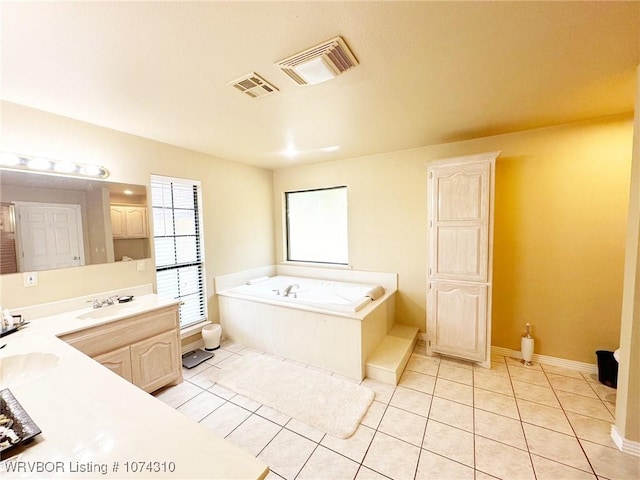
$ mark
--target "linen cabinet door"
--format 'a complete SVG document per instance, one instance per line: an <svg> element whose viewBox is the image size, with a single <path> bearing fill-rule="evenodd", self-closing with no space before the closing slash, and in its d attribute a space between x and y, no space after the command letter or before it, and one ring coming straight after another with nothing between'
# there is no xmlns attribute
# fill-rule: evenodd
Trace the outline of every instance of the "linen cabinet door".
<svg viewBox="0 0 640 480"><path fill-rule="evenodd" d="M181 374L179 361L180 357L179 352L178 338L175 329L155 336L131 345L131 354L133 383L148 392L152 392L165 385L178 380Z"/></svg>
<svg viewBox="0 0 640 480"><path fill-rule="evenodd" d="M94 357L95 360L112 371L128 381L132 383L132 365L129 345L116 350Z"/></svg>
<svg viewBox="0 0 640 480"><path fill-rule="evenodd" d="M485 360L487 327L488 287L484 285L440 283L432 283L429 290L429 314L433 331L429 338L431 352L449 355L474 361L481 361Z"/></svg>

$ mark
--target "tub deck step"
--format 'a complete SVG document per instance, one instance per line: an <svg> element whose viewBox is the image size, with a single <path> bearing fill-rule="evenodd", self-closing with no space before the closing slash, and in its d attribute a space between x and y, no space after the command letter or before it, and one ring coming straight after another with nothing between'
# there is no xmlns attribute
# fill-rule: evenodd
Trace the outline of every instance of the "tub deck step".
<svg viewBox="0 0 640 480"><path fill-rule="evenodd" d="M418 328L404 325L396 324L388 333L382 341L366 361L365 372L366 377L387 383L397 385L417 341Z"/></svg>

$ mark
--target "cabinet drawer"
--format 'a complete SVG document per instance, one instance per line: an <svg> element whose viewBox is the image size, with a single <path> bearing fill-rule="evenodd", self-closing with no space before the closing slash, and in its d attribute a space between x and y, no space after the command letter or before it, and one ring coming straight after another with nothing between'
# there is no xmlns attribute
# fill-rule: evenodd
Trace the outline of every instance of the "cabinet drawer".
<svg viewBox="0 0 640 480"><path fill-rule="evenodd" d="M164 332L178 328L178 313L177 306L172 306L133 316L106 324L88 328L84 330L61 336L60 338L71 345L89 356L94 357L103 353L109 352Z"/></svg>

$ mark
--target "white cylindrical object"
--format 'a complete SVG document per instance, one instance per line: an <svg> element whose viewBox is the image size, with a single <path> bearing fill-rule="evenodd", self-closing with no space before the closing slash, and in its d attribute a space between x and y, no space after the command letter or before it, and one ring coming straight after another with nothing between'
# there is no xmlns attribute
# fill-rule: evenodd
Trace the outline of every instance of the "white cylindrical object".
<svg viewBox="0 0 640 480"><path fill-rule="evenodd" d="M521 341L521 352L523 361L527 364L531 364L532 359L534 350L534 339L531 337L522 336Z"/></svg>
<svg viewBox="0 0 640 480"><path fill-rule="evenodd" d="M210 324L205 326L204 326L201 333L204 341L205 346L205 350L210 351L214 350L220 347L221 327L219 324Z"/></svg>

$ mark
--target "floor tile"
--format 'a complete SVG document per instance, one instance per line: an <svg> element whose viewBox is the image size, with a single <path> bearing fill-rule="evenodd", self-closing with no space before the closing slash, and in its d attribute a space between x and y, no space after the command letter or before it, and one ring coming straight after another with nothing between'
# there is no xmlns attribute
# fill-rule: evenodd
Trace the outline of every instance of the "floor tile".
<svg viewBox="0 0 640 480"><path fill-rule="evenodd" d="M381 432L376 432L372 442L363 462L363 465L373 470L396 480L410 480L414 478L418 462L420 452L420 448L389 436Z"/></svg>
<svg viewBox="0 0 640 480"><path fill-rule="evenodd" d="M597 475L611 479L624 479L635 480L640 478L640 460L638 457L620 452L618 449L610 448L590 442L582 439L580 442Z"/></svg>
<svg viewBox="0 0 640 480"><path fill-rule="evenodd" d="M186 415L197 422L201 420L225 403L225 400L207 391L202 391L201 393L179 406L177 410Z"/></svg>
<svg viewBox="0 0 640 480"><path fill-rule="evenodd" d="M284 427L296 433L317 443L321 441L325 435L325 433L318 429L292 418L289 422L288 421Z"/></svg>
<svg viewBox="0 0 640 480"><path fill-rule="evenodd" d="M473 386L455 382L438 377L434 391L434 396L454 401L472 406L473 404ZM472 373L472 370L457 369Z"/></svg>
<svg viewBox="0 0 640 480"><path fill-rule="evenodd" d="M557 431L569 435L573 435L573 430L566 417L565 413L562 409L551 407L521 399L517 399L518 407L522 421L531 424Z"/></svg>
<svg viewBox="0 0 640 480"><path fill-rule="evenodd" d="M507 417L477 409L476 408L474 415L475 434L513 446L520 449L527 450L527 444L526 444L521 422Z"/></svg>
<svg viewBox="0 0 640 480"><path fill-rule="evenodd" d="M579 443L575 436L567 435L525 423L523 426L530 453L537 455L589 472L591 468Z"/></svg>
<svg viewBox="0 0 640 480"><path fill-rule="evenodd" d="M388 480L389 477L385 476L368 468L363 465L361 465L355 478L355 480Z"/></svg>
<svg viewBox="0 0 640 480"><path fill-rule="evenodd" d="M513 366L509 365L509 373L512 380L516 380L528 383L546 387L550 386L545 373L541 369L537 370L522 366Z"/></svg>
<svg viewBox="0 0 640 480"><path fill-rule="evenodd" d="M585 416L571 412L566 412L569 421L577 437L595 443L612 448L616 448L616 447L611 437L611 427L614 422L605 421L590 417Z"/></svg>
<svg viewBox="0 0 640 480"><path fill-rule="evenodd" d="M509 372L507 367L504 362L495 362L493 360L490 368L485 368L478 365L474 365L474 372L494 375L506 377L509 377Z"/></svg>
<svg viewBox="0 0 640 480"><path fill-rule="evenodd" d="M616 403L616 396L617 390L600 383L588 383L594 391L601 400L607 402Z"/></svg>
<svg viewBox="0 0 640 480"><path fill-rule="evenodd" d="M227 402L200 421L200 424L208 428L218 435L224 438L228 435L252 414L248 411L231 403Z"/></svg>
<svg viewBox="0 0 640 480"><path fill-rule="evenodd" d="M614 418L602 401L598 399L585 397L567 392L557 391L556 394L563 408L564 409L571 412L600 419L606 421L614 422Z"/></svg>
<svg viewBox="0 0 640 480"><path fill-rule="evenodd" d="M440 366L438 373L438 379L445 379L453 382L462 383L468 385L473 385L473 371L467 368L463 368L458 366L453 366L449 364L445 363Z"/></svg>
<svg viewBox="0 0 640 480"><path fill-rule="evenodd" d="M346 439L340 439L329 435L325 435L321 442L322 445L355 461L361 463L374 436L375 430L364 425L360 425L354 434L350 437Z"/></svg>
<svg viewBox="0 0 640 480"><path fill-rule="evenodd" d="M388 405L380 402L374 401L370 406L361 422L361 424L365 425L374 429L377 429Z"/></svg>
<svg viewBox="0 0 640 480"><path fill-rule="evenodd" d="M350 479L354 478L359 468L359 464L320 445L316 449L306 463L295 480L315 480L323 478L326 479Z"/></svg>
<svg viewBox="0 0 640 480"><path fill-rule="evenodd" d="M281 426L285 426L291 417L263 404L255 413L262 417L267 419Z"/></svg>
<svg viewBox="0 0 640 480"><path fill-rule="evenodd" d="M474 387L492 391L507 395L513 395L513 391L510 379L506 377L484 373L477 370L474 373Z"/></svg>
<svg viewBox="0 0 640 480"><path fill-rule="evenodd" d="M440 364L445 365L455 366L468 369L473 369L474 363L469 361L464 360L451 357L442 357Z"/></svg>
<svg viewBox="0 0 640 480"><path fill-rule="evenodd" d="M520 420L515 398L511 396L501 394L487 390L476 388L474 388L474 406L477 408L494 413L496 413L515 419Z"/></svg>
<svg viewBox="0 0 640 480"><path fill-rule="evenodd" d="M533 385L529 383L514 380L512 381L515 397L520 398L552 407L561 408L560 404L553 389L549 386L545 387Z"/></svg>
<svg viewBox="0 0 640 480"><path fill-rule="evenodd" d="M474 480L474 469L426 450L422 450L418 464L418 468L416 476L416 480L449 480L453 479L460 480Z"/></svg>
<svg viewBox="0 0 640 480"><path fill-rule="evenodd" d="M221 348L221 349L216 350L213 357L205 361L205 363L211 365L215 365L217 364L223 360L233 355L233 353L232 353Z"/></svg>
<svg viewBox="0 0 640 480"><path fill-rule="evenodd" d="M429 394L433 394L433 392L435 387L436 377L429 375L427 375L416 372L405 370L399 381L399 385Z"/></svg>
<svg viewBox="0 0 640 480"><path fill-rule="evenodd" d="M244 345L231 341L227 341L223 343L221 343L221 349L232 353L236 353L246 348Z"/></svg>
<svg viewBox="0 0 640 480"><path fill-rule="evenodd" d="M269 471L266 477L265 476L265 480L286 480L284 478L272 471Z"/></svg>
<svg viewBox="0 0 640 480"><path fill-rule="evenodd" d="M389 405L391 405L413 413L427 417L428 416L432 398L431 395L411 389L400 386L397 386Z"/></svg>
<svg viewBox="0 0 640 480"><path fill-rule="evenodd" d="M374 400L383 403L388 404L392 396L395 389L395 386L376 380L366 378L362 381L361 385L365 387L369 388L374 391L375 395Z"/></svg>
<svg viewBox="0 0 640 480"><path fill-rule="evenodd" d="M475 440L475 455L476 469L488 474L502 479L535 480L535 477L529 454L528 452L482 437L476 435Z"/></svg>
<svg viewBox="0 0 640 480"><path fill-rule="evenodd" d="M249 411L254 412L261 407L260 403L240 394L235 394L229 401Z"/></svg>
<svg viewBox="0 0 640 480"><path fill-rule="evenodd" d="M469 432L473 432L473 408L469 406L450 401L445 399L434 397L432 401L432 405L429 418L437 421Z"/></svg>
<svg viewBox="0 0 640 480"><path fill-rule="evenodd" d="M301 470L317 446L317 444L295 433L285 429L282 429L261 452L257 458L267 464L272 471L281 476L287 479L294 479Z"/></svg>
<svg viewBox="0 0 640 480"><path fill-rule="evenodd" d="M211 367L212 365L207 363L206 361L192 368L187 368L183 367L182 370L183 375L183 379L187 380L192 377L201 372Z"/></svg>
<svg viewBox="0 0 640 480"><path fill-rule="evenodd" d="M378 428L381 432L417 446L421 446L427 421L426 418L389 405Z"/></svg>
<svg viewBox="0 0 640 480"><path fill-rule="evenodd" d="M531 456L537 480L597 480L594 474L583 471L536 455Z"/></svg>
<svg viewBox="0 0 640 480"><path fill-rule="evenodd" d="M178 407L202 392L203 390L197 386L187 381L184 381L177 385L166 388L154 394L154 396L168 405L174 408Z"/></svg>
<svg viewBox="0 0 640 480"><path fill-rule="evenodd" d="M282 427L257 415L252 415L226 437L230 442L246 451L253 456L257 456L266 446L280 431Z"/></svg>
<svg viewBox="0 0 640 480"><path fill-rule="evenodd" d="M230 400L237 395L234 391L228 389L218 384L214 384L208 388L208 391L217 395L227 400Z"/></svg>
<svg viewBox="0 0 640 480"><path fill-rule="evenodd" d="M545 373L550 374L554 374L577 379L584 380L582 373L576 370L558 366L553 365L541 364L542 369Z"/></svg>
<svg viewBox="0 0 640 480"><path fill-rule="evenodd" d="M439 358L431 357L425 357L420 355L412 354L406 366L406 370L414 371L419 373L426 374L434 376L438 375L440 360Z"/></svg>
<svg viewBox="0 0 640 480"><path fill-rule="evenodd" d="M464 431L448 425L443 424L433 420L429 420L426 431L422 447L430 452L438 454L447 458L466 465L470 467L474 467L474 437L472 433Z"/></svg>
<svg viewBox="0 0 640 480"><path fill-rule="evenodd" d="M555 374L547 374L547 377L553 389L569 392L588 397L594 398L598 398L594 390L586 380L582 379L577 379Z"/></svg>

